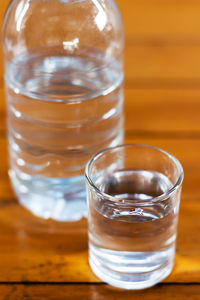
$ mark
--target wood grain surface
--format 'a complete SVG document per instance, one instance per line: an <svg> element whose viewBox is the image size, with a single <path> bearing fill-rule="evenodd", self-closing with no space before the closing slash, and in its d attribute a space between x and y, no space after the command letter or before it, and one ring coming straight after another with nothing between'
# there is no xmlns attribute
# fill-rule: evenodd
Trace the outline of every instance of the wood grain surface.
<svg viewBox="0 0 200 300"><path fill-rule="evenodd" d="M196 0L117 0L124 20L126 33L125 68L125 143L143 143L150 144L163 148L178 157L184 167L185 175L181 204L178 232L176 261L172 274L161 284L147 290L135 292L123 291L109 287L96 278L88 266L87 223L86 218L76 223L58 223L50 220L46 221L35 217L19 205L10 185L8 177L8 164L6 130L5 98L3 84L3 70L2 55L0 46L0 299L8 300L17 299L50 299L93 299L97 300L112 299L143 299L147 300L174 299L200 300L200 294L200 119L200 2ZM0 24L4 13L8 0L1 0L0 7Z"/></svg>
<svg viewBox="0 0 200 300"><path fill-rule="evenodd" d="M77 299L92 300L131 300L129 299L139 300L142 298L146 300L153 300L170 299L181 300L186 299L199 300L200 288L198 285L170 285L165 285L161 284L153 288L147 290L141 291L127 291L115 289L104 284L97 284L87 285L83 284L51 285L37 285L33 284L27 285L14 285L0 285L2 299L17 300L25 299L32 300L39 300L43 299L54 300L73 300ZM179 291L177 294L177 290Z"/></svg>

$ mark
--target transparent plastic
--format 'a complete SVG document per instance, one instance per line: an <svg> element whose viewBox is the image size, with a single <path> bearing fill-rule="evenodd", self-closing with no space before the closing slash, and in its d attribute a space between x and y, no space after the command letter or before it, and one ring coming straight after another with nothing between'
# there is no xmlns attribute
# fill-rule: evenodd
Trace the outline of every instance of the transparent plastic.
<svg viewBox="0 0 200 300"><path fill-rule="evenodd" d="M20 203L38 216L63 221L73 221L78 220L87 214L85 199L85 192L83 175L85 165L92 155L103 148L121 143L123 136L123 59L124 37L122 20L115 2L111 0L13 0L9 5L5 15L3 27L3 47L5 67L5 80L7 100L8 133L10 160L10 169L9 173L13 187Z"/></svg>

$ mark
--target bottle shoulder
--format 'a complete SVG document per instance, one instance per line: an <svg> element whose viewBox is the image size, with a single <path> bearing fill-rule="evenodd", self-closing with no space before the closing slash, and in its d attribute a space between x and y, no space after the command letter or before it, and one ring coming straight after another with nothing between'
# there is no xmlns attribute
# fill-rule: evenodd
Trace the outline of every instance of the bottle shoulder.
<svg viewBox="0 0 200 300"><path fill-rule="evenodd" d="M8 7L5 16L3 26L3 44L4 52L12 57L24 53L29 49L52 47L61 47L65 51L71 52L79 50L83 47L87 46L97 48L107 52L111 55L117 57L122 53L124 45L124 32L122 20L118 8L113 0L13 0Z"/></svg>

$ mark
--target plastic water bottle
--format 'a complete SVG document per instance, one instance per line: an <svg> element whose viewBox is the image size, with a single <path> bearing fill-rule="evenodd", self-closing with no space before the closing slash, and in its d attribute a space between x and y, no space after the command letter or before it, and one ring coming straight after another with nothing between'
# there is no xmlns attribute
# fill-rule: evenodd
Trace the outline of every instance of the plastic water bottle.
<svg viewBox="0 0 200 300"><path fill-rule="evenodd" d="M5 81L7 101L8 135L10 162L10 168L9 173L14 190L20 203L36 215L47 219L50 218L61 221L73 221L78 220L87 214L84 180L84 168L86 163L92 155L103 148L121 143L123 138L123 55L124 39L123 26L119 11L114 0L12 0L5 14L3 29L3 45L5 68Z"/></svg>

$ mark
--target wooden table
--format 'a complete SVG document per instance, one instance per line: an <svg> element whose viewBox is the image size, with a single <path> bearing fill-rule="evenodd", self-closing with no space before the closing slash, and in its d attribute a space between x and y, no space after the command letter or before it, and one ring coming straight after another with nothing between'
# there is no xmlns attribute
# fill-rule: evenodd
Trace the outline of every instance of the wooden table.
<svg viewBox="0 0 200 300"><path fill-rule="evenodd" d="M12 192L7 175L5 119L5 105L3 89L3 78L2 61L0 65L0 93L1 97L0 108L0 231L0 299L93 299L97 300L112 299L143 299L147 300L170 299L200 299L200 0L117 0L124 19L126 34L125 69L126 74L125 85L126 142L149 143L168 150L180 159L185 171L185 176L179 224L176 261L172 274L162 283L148 290L133 292L114 289L99 281L90 270L87 257L87 224L86 219L74 224L66 224L42 220L33 216L23 208L19 206ZM1 0L0 7L0 20L1 19L8 0Z"/></svg>

